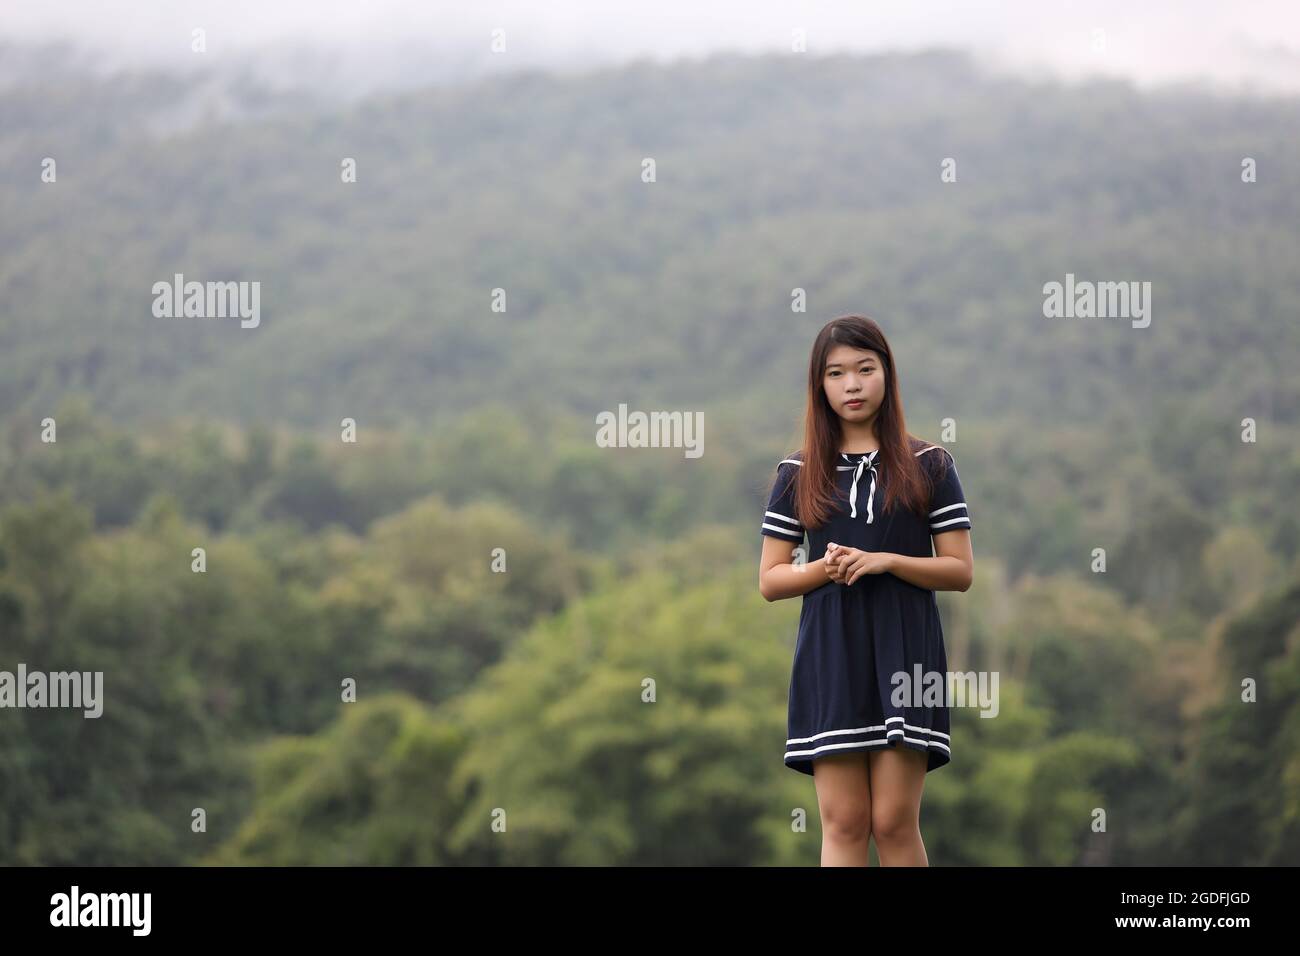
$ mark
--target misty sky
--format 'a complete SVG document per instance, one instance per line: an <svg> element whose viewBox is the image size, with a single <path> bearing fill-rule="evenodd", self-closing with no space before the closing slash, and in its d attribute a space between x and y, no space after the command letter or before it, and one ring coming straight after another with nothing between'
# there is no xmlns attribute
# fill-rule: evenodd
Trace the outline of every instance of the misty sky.
<svg viewBox="0 0 1300 956"><path fill-rule="evenodd" d="M7 0L0 5L0 36L8 40L72 39L109 67L165 65L177 68L204 68L251 59L271 67L279 54L292 69L306 50L339 79L368 89L527 67L580 69L641 57L695 57L715 51L789 51L792 28L806 29L810 54L949 46L965 48L996 67L1073 78L1099 73L1129 78L1142 85L1187 80L1268 91L1300 92L1300 2L1254 0L1097 0L1093 2L916 0L892 3L749 0L630 2L623 0L567 0L440 2L381 0L343 3L326 0L61 0L25 5ZM209 51L201 62L190 50L190 31L205 27ZM487 50L491 29L505 28L508 52L494 56ZM1094 49L1094 30L1104 31L1105 51Z"/></svg>

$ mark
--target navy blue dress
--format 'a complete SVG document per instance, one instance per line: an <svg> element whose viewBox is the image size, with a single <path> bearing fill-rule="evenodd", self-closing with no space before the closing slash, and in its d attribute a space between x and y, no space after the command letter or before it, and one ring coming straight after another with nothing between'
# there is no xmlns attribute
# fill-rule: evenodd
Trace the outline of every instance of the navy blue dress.
<svg viewBox="0 0 1300 956"><path fill-rule="evenodd" d="M946 656L936 594L889 573L863 575L851 586L831 581L804 594L790 684L785 765L812 776L814 759L825 755L902 746L928 753L927 773L951 761L951 743L946 679L940 684L946 697L904 695L895 674L907 674L914 686L928 673L947 675ZM943 446L923 445L914 453L935 483L926 518L900 506L882 513L884 476L877 450L865 455L838 455L837 472L838 509L821 528L804 528L794 511L794 484L803 465L799 452L780 462L760 533L799 543L808 535L807 562L823 558L829 541L867 551L883 551L922 557L933 557L932 535L972 527L965 499L952 456Z"/></svg>

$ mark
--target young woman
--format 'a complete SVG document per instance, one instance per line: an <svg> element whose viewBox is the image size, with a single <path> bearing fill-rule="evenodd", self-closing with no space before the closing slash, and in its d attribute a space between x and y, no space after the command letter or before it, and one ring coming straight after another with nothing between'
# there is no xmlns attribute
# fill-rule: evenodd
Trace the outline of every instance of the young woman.
<svg viewBox="0 0 1300 956"><path fill-rule="evenodd" d="M946 681L947 663L935 590L967 591L972 581L971 521L954 462L946 449L913 437L906 431L894 356L878 324L868 318L849 316L833 320L820 331L812 348L802 449L779 463L761 529L764 538L759 577L760 592L770 601L804 595L790 686L785 764L814 777L823 831L821 865L868 865L869 841L874 834L880 865L929 865L918 823L925 773L947 764L952 756ZM937 678L943 697L923 692ZM795 557L807 533L808 550Z"/></svg>

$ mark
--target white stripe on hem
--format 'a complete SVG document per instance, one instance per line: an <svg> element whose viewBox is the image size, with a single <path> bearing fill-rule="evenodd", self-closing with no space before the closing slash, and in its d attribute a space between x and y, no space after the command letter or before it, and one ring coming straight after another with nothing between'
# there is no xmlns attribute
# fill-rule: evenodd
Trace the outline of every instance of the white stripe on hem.
<svg viewBox="0 0 1300 956"><path fill-rule="evenodd" d="M893 742L893 738L885 737L850 742L846 743L825 745L811 750L799 751L789 751L785 752L785 758L811 756L826 751L881 744L889 744ZM928 748L933 747L941 750L951 756L950 748L941 742L903 736L902 740Z"/></svg>
<svg viewBox="0 0 1300 956"><path fill-rule="evenodd" d="M885 724L866 727L827 731L805 738L791 738L786 741L786 745L810 742L827 736L836 735L864 733L885 729L887 724L894 721L903 722L903 727L916 732L927 733L948 740L952 739L949 734L905 723L905 718L894 716L885 719Z"/></svg>

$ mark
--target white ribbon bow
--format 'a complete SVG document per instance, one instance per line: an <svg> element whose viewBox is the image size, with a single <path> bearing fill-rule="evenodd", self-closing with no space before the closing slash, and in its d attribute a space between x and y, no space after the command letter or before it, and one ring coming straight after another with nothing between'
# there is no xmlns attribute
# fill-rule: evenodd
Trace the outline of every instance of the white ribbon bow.
<svg viewBox="0 0 1300 956"><path fill-rule="evenodd" d="M859 460L852 480L850 494L851 516L856 518L856 507L858 482L866 467L871 477L869 493L867 499L867 523L874 523L873 503L876 487L876 478L875 457L879 450L878 449L866 455ZM846 454L845 460L850 460Z"/></svg>

